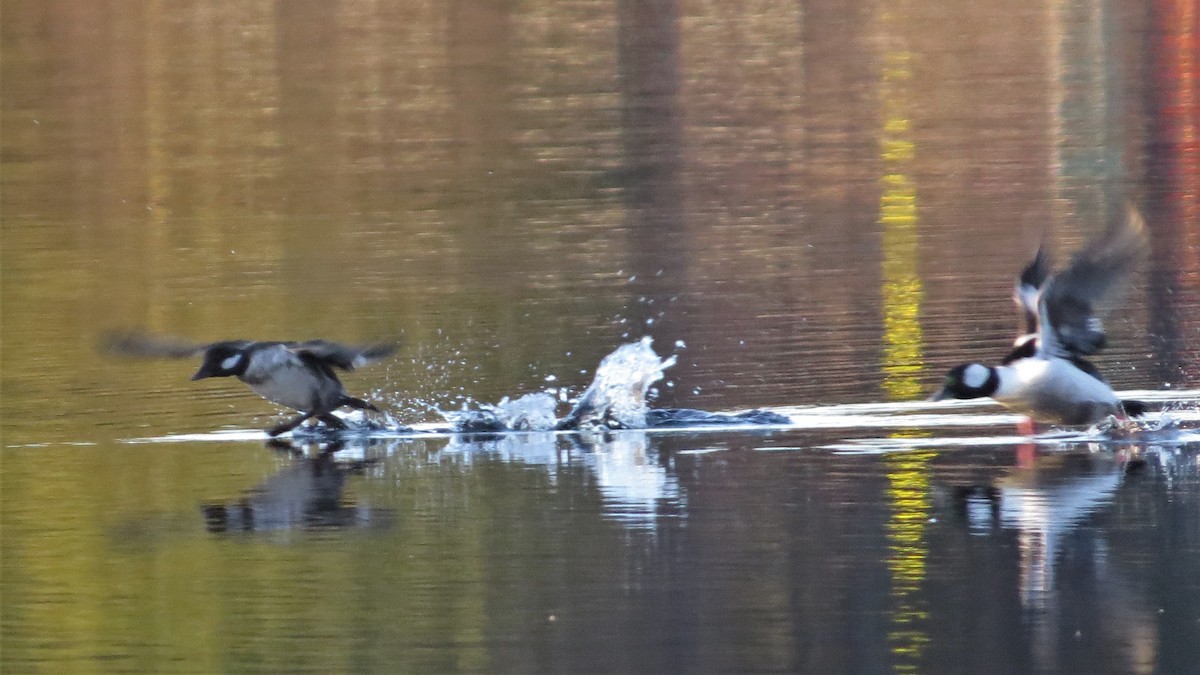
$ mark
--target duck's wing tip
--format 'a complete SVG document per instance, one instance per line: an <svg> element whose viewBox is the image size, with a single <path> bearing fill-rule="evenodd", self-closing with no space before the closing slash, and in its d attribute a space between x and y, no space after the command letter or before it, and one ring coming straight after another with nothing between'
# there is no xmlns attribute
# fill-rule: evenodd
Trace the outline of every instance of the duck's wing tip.
<svg viewBox="0 0 1200 675"><path fill-rule="evenodd" d="M1145 222L1136 208L1127 203L1126 217L1118 221L1103 234L1075 254L1067 268L1047 280L1041 289L1038 306L1039 333L1042 338L1042 348L1058 356L1095 354L1106 345L1106 335L1100 316L1119 303L1120 295L1117 291L1126 284L1136 267L1145 257L1149 248Z"/></svg>
<svg viewBox="0 0 1200 675"><path fill-rule="evenodd" d="M172 337L158 336L139 330L110 331L101 337L97 345L98 351L103 354L113 356L147 358L186 358L195 356L203 352L210 345L206 343L198 343Z"/></svg>
<svg viewBox="0 0 1200 675"><path fill-rule="evenodd" d="M317 359L332 366L348 371L385 358L395 353L400 345L400 341L382 342L359 345L345 345L324 340L310 340L305 342L292 344L287 348L295 353Z"/></svg>

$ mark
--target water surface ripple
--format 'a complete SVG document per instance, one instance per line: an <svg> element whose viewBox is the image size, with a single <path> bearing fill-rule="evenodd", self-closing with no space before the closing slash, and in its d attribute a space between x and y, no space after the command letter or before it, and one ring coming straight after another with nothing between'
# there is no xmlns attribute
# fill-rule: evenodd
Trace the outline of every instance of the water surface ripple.
<svg viewBox="0 0 1200 675"><path fill-rule="evenodd" d="M1052 0L1046 3L577 1L566 3L320 1L189 3L4 2L0 34L0 672L450 672L1189 673L1200 659L1200 218L1194 10L1181 0ZM926 403L950 365L1000 358L1018 327L1009 296L1013 277L1042 241L1062 260L1119 214L1128 198L1144 212L1153 250L1106 324L1110 345L1096 363L1122 395L1151 403L1138 434L1044 427L1027 436L1014 416L991 402ZM196 363L108 359L94 348L106 331L132 329L200 341L231 338L403 342L394 359L344 375L347 390L382 407L379 425L337 439L302 433L270 445L262 433L281 413L234 381L188 382ZM654 408L782 415L787 423L455 434L446 415L503 404L524 429L566 416L613 349L649 338L669 369L636 382ZM638 419L638 405L606 421Z"/></svg>

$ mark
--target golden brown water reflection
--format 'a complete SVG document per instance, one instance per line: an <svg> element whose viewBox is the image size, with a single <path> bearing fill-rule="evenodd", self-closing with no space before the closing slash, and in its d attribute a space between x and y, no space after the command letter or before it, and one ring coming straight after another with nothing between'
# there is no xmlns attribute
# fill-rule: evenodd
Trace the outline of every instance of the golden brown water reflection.
<svg viewBox="0 0 1200 675"><path fill-rule="evenodd" d="M434 411L560 385L578 394L600 358L623 341L652 334L660 353L679 351L659 403L714 409L917 400L951 363L1000 354L1016 325L1006 289L1042 236L1064 254L1133 197L1147 214L1155 254L1110 325L1112 341L1101 365L1119 389L1194 389L1200 381L1200 197L1197 11L1193 0L1066 0L1000 3L636 0L566 2L315 0L168 3L2 0L0 97L0 381L3 671L181 670L454 671L966 671L1182 672L1197 660L1200 559L1196 457L1191 446L1127 450L954 445L892 455L842 455L822 447L846 437L886 435L881 429L600 438L425 439L339 452L364 461L303 459L237 440L131 444L123 440L266 425L273 408L233 385L186 382L192 363L109 361L93 350L105 329L135 327L192 338L406 339L401 358L345 378L407 422L438 419Z"/></svg>

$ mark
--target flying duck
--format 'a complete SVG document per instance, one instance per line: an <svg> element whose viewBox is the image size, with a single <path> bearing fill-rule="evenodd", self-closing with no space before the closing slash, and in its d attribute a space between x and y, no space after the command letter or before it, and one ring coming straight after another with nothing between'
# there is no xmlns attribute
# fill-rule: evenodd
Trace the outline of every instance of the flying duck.
<svg viewBox="0 0 1200 675"><path fill-rule="evenodd" d="M301 414L266 431L272 438L295 428L312 417L335 429L346 429L346 423L331 412L343 406L361 410L380 411L374 404L347 394L334 369L348 371L393 354L396 344L386 343L358 346L347 346L323 340L296 342L232 340L201 344L193 344L136 333L109 337L105 345L109 352L126 356L184 358L202 355L202 364L192 377L193 381L213 377L236 377L265 399L301 412Z"/></svg>
<svg viewBox="0 0 1200 675"><path fill-rule="evenodd" d="M989 398L1038 422L1068 425L1091 425L1112 415L1120 418L1145 413L1145 405L1138 401L1122 401L1094 365L1086 359L1106 346L1106 337L1097 306L1125 281L1146 252L1147 242L1144 222L1136 210L1129 206L1126 217L1076 254L1066 268L1051 276L1044 248L1040 248L1018 279L1013 297L1022 315L1025 332L1017 338L1011 351L996 367L972 362L951 368L940 389L930 400Z"/></svg>

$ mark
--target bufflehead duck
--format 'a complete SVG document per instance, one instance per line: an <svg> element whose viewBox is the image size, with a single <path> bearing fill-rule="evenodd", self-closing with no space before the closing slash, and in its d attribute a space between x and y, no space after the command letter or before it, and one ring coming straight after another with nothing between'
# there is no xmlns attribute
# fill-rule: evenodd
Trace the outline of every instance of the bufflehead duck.
<svg viewBox="0 0 1200 675"><path fill-rule="evenodd" d="M389 343L360 346L346 346L322 340L299 342L233 340L202 344L189 344L167 339L134 334L110 337L107 341L107 351L123 355L180 358L203 355L203 362L191 379L198 380L213 377L236 377L265 399L302 412L297 416L266 431L271 436L277 436L293 429L312 417L335 429L344 429L347 425L331 412L341 407L380 412L373 404L347 394L333 369L349 371L392 354L397 345Z"/></svg>
<svg viewBox="0 0 1200 675"><path fill-rule="evenodd" d="M1105 346L1106 338L1097 305L1127 277L1148 249L1144 223L1136 210L1129 207L1126 218L1076 254L1066 269L1049 276L1046 256L1042 248L1019 277L1014 298L1021 312L1027 333L1018 337L1011 352L996 367L973 363L959 365L949 371L943 386L930 400L990 398L1039 422L1073 425L1093 424L1111 415L1121 418L1145 413L1145 405L1137 401L1121 401L1094 365L1085 359Z"/></svg>

